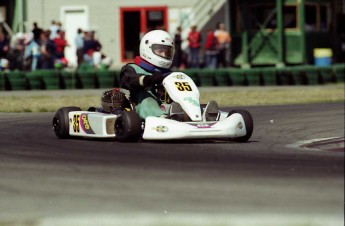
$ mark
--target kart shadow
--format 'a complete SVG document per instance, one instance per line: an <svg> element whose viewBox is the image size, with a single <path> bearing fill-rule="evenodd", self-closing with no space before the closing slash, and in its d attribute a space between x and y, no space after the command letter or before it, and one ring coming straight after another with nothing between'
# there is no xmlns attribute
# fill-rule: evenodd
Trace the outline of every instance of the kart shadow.
<svg viewBox="0 0 345 226"><path fill-rule="evenodd" d="M130 143L147 143L168 144L177 144L175 143L182 144L224 144L226 143L231 144L240 143L244 144L249 143L256 143L260 142L255 140L251 140L244 142L238 142L228 139L201 139L197 140L193 139L184 139L164 140L145 140L141 138L138 142L127 142ZM75 140L85 141L100 142L110 142L123 143L127 143L125 142L120 142L115 138L104 138L100 139L100 138L80 137L71 137L68 139Z"/></svg>
<svg viewBox="0 0 345 226"><path fill-rule="evenodd" d="M238 142L230 140L212 139L203 139L199 140L191 139L185 139L167 140L154 140L156 141L151 140L149 141L141 139L139 142L142 143L156 143L173 144L177 144L175 143L182 144L224 144L226 143L231 144L240 143L244 144L249 143L256 143L260 141L254 141Z"/></svg>

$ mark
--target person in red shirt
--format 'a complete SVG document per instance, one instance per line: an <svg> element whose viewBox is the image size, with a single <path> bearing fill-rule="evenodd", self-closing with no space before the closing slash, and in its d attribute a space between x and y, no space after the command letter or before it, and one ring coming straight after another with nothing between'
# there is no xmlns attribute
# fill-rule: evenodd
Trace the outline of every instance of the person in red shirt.
<svg viewBox="0 0 345 226"><path fill-rule="evenodd" d="M217 39L214 34L214 32L212 29L208 29L207 32L207 36L205 46L205 66L208 68L215 69L217 66L217 61L218 47L218 43Z"/></svg>
<svg viewBox="0 0 345 226"><path fill-rule="evenodd" d="M66 39L65 38L65 32L62 30L58 30L57 35L54 39L54 42L56 46L56 57L59 59L61 59L65 57L64 52L65 47L68 46L68 43Z"/></svg>
<svg viewBox="0 0 345 226"><path fill-rule="evenodd" d="M197 26L195 25L191 27L191 30L188 36L189 46L191 58L190 62L190 66L193 68L198 68L199 66L199 56L201 40L201 36L200 32L197 31Z"/></svg>

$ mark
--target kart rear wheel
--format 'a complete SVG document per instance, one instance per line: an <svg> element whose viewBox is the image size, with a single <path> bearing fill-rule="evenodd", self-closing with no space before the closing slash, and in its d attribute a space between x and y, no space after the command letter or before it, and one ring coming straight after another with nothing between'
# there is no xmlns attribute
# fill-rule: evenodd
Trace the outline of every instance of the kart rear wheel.
<svg viewBox="0 0 345 226"><path fill-rule="evenodd" d="M251 115L248 111L244 110L233 110L229 112L228 117L233 114L236 113L240 114L243 118L245 125L246 130L246 134L245 136L232 138L230 140L237 142L245 142L249 140L252 134L254 127L253 119Z"/></svg>
<svg viewBox="0 0 345 226"><path fill-rule="evenodd" d="M141 120L138 114L134 111L122 111L118 116L115 122L114 128L115 130L116 138L121 142L136 142L140 139L142 130L141 127Z"/></svg>
<svg viewBox="0 0 345 226"><path fill-rule="evenodd" d="M53 120L52 119L53 130L56 136L62 139L70 137L69 136L69 122L68 113L72 111L80 111L82 110L78 107L71 106L73 107L65 107L58 109L58 110L55 114Z"/></svg>

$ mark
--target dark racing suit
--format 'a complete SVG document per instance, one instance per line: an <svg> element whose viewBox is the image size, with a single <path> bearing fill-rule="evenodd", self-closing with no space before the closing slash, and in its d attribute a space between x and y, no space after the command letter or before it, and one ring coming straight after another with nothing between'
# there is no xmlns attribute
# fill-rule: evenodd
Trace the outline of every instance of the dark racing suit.
<svg viewBox="0 0 345 226"><path fill-rule="evenodd" d="M139 57L136 56L135 63L129 63L122 67L120 74L120 87L130 90L130 97L132 102L136 104L135 108L141 119L145 119L149 116L154 116L159 117L166 113L160 107L160 102L158 98L152 93L152 89L155 84L160 84L164 78L164 74L170 72L170 70L159 68L145 61Z"/></svg>

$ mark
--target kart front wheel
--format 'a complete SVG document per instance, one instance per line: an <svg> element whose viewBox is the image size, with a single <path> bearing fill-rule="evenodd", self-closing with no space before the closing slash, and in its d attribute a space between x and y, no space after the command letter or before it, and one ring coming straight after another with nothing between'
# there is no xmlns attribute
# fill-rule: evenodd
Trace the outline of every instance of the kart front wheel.
<svg viewBox="0 0 345 226"><path fill-rule="evenodd" d="M230 140L237 142L245 142L249 140L252 134L254 127L253 119L251 115L248 111L244 110L233 110L229 112L228 117L233 114L236 113L240 114L242 117L244 121L246 131L246 135L245 136L232 138Z"/></svg>
<svg viewBox="0 0 345 226"><path fill-rule="evenodd" d="M74 111L78 111L82 110L78 107L71 106L73 107L64 107L57 110L59 111L56 112L52 121L53 130L56 136L62 139L70 137L69 136L69 118L68 116L69 112Z"/></svg>
<svg viewBox="0 0 345 226"><path fill-rule="evenodd" d="M141 120L137 113L134 111L124 111L120 113L116 119L114 127L115 131L116 137L120 142L136 142L140 139L141 135Z"/></svg>

